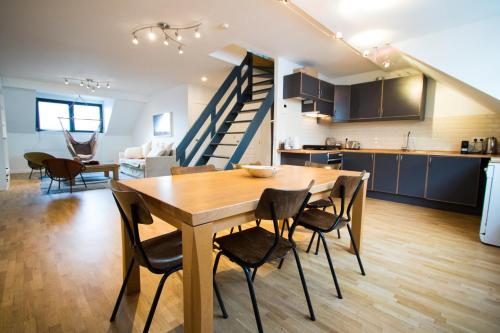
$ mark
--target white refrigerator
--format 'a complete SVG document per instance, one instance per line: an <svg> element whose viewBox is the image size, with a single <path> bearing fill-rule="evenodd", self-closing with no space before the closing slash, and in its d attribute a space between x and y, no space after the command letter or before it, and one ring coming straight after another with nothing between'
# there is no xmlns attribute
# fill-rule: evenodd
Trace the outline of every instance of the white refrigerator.
<svg viewBox="0 0 500 333"><path fill-rule="evenodd" d="M480 232L480 240L484 243L497 246L500 246L500 158L492 158L486 170L487 179L486 183L484 203L481 223Z"/></svg>

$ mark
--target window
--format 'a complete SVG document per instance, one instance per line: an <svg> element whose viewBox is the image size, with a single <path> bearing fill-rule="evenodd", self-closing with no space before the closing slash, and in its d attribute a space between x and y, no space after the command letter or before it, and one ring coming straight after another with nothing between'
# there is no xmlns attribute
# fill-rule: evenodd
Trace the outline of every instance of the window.
<svg viewBox="0 0 500 333"><path fill-rule="evenodd" d="M76 102L38 98L36 103L36 131L61 131L61 122L64 128L72 132L93 132L97 130L102 133L103 131L103 125L102 104L96 104Z"/></svg>

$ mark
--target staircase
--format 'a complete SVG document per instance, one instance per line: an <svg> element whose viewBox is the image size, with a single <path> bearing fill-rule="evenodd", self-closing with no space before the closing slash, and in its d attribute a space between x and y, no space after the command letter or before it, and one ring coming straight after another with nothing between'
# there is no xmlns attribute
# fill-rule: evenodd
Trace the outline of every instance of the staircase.
<svg viewBox="0 0 500 333"><path fill-rule="evenodd" d="M220 165L222 160L223 169L232 169L233 163L239 163L265 117L274 104L274 65L272 61L248 53L241 64L232 70L214 96L177 147L176 154L180 166L201 165L211 164Z"/></svg>

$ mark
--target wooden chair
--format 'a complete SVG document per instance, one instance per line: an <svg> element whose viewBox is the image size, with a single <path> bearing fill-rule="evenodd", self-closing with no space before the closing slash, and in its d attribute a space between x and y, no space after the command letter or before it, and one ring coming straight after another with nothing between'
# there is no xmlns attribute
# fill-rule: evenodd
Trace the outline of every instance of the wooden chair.
<svg viewBox="0 0 500 333"><path fill-rule="evenodd" d="M307 208L316 208L325 210L329 207L333 207L334 213L336 213L336 207L333 201L331 201L328 199L320 199L308 203ZM304 166L311 167L322 168L332 170L339 170L342 164L321 164L313 162L306 161ZM309 253L314 240L317 234L314 232L309 243L308 247L306 252ZM316 247L315 255L318 255L319 251L320 239L318 236ZM339 240L341 237L340 230L337 230L337 236Z"/></svg>
<svg viewBox="0 0 500 333"><path fill-rule="evenodd" d="M55 158L55 157L49 154L42 152L29 152L24 154L24 157L27 161L29 167L30 167L31 171L29 177L30 180L31 178L34 170L39 170L40 174L40 180L42 177L42 171L43 171L45 167L44 162L45 160Z"/></svg>
<svg viewBox="0 0 500 333"><path fill-rule="evenodd" d="M86 188L87 186L83 177L82 173L85 168L83 164L74 160L68 159L54 158L44 160L44 164L47 175L49 176L51 180L47 193L49 193L54 180L58 181L58 188L60 188L61 181L68 181L70 186L70 193L72 193L73 182L79 174Z"/></svg>
<svg viewBox="0 0 500 333"><path fill-rule="evenodd" d="M262 194L255 212L256 219L272 220L274 229L273 233L259 226L246 229L237 233L220 237L215 240L221 247L216 257L214 265L214 290L224 317L228 317L219 289L215 281L215 277L221 255L225 256L240 266L245 274L250 294L259 333L263 331L262 325L253 285L256 270L265 263L283 258L292 250L296 261L311 320L315 320L314 313L300 261L293 238L293 232L310 196L309 189L313 186L313 180L306 189L292 191L273 189L266 189ZM289 218L294 220L287 239L280 236L278 220ZM254 269L254 275L251 274L251 269Z"/></svg>
<svg viewBox="0 0 500 333"><path fill-rule="evenodd" d="M317 233L323 244L336 289L338 298L342 299L342 296L326 240L323 234L345 227L347 228L362 276L366 274L365 273L356 243L353 237L350 225L351 219L351 210L354 202L360 190L365 173L364 170L360 176L339 176L333 187L329 197L332 202L334 198L340 199L340 209L339 213L330 213L320 209L314 208L306 210L302 213L298 219L298 225ZM349 199L348 203L346 205L346 199Z"/></svg>
<svg viewBox="0 0 500 333"><path fill-rule="evenodd" d="M152 224L153 220L149 210L141 195L132 191L124 191L117 188L116 184L112 181L112 193L121 216L123 225L134 253L133 257L128 265L127 271L118 295L110 320L112 322L115 320L117 312L133 267L136 261L139 265L144 267L153 273L162 275L158 286L144 327L143 332L148 332L166 279L173 273L182 269L182 235L181 231L176 231L142 241L139 232L138 224Z"/></svg>

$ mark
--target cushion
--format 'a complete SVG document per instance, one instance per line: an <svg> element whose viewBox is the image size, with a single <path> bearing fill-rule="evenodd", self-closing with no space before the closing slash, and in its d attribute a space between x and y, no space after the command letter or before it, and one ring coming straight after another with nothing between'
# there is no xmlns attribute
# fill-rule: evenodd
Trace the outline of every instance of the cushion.
<svg viewBox="0 0 500 333"><path fill-rule="evenodd" d="M166 149L161 147L155 146L155 147L151 149L152 150L148 153L147 157L157 157L165 155Z"/></svg>
<svg viewBox="0 0 500 333"><path fill-rule="evenodd" d="M142 147L128 147L130 148L126 148L124 153L124 157L128 159L138 159L143 158L142 151Z"/></svg>
<svg viewBox="0 0 500 333"><path fill-rule="evenodd" d="M144 169L145 165L145 160L143 159L129 159L123 158L118 160L120 165L130 166L136 168Z"/></svg>
<svg viewBox="0 0 500 333"><path fill-rule="evenodd" d="M142 157L146 157L149 153L151 151L151 147L152 147L151 141L150 141L146 143L141 146L142 150Z"/></svg>
<svg viewBox="0 0 500 333"><path fill-rule="evenodd" d="M145 156L149 157L168 156L171 154L173 143L168 143L161 141L153 141L152 145L151 146L151 150L148 155Z"/></svg>

